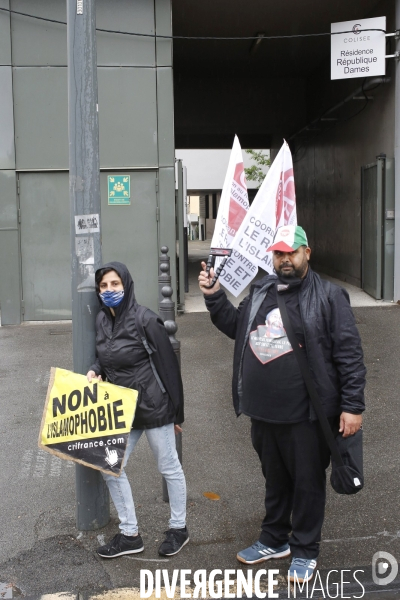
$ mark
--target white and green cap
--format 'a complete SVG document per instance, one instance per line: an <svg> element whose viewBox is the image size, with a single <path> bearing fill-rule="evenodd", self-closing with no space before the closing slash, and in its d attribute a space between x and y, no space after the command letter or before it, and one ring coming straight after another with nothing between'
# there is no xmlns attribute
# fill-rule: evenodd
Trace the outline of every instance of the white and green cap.
<svg viewBox="0 0 400 600"><path fill-rule="evenodd" d="M266 250L269 251L293 252L303 245L308 247L308 242L306 234L303 228L297 225L288 225L279 227L276 231L272 245Z"/></svg>

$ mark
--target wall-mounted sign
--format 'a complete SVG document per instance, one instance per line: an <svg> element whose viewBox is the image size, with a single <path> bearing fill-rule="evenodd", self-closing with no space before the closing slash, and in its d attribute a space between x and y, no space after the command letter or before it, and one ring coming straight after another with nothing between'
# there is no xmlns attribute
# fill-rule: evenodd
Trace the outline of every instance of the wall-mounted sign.
<svg viewBox="0 0 400 600"><path fill-rule="evenodd" d="M130 175L109 175L108 178L108 205L131 205L130 196Z"/></svg>
<svg viewBox="0 0 400 600"><path fill-rule="evenodd" d="M386 27L386 17L376 17L378 18L363 19L331 24L331 33L337 33L331 36L331 80L339 79L385 75L385 65L386 43L385 33ZM384 30L382 31L365 31L369 30ZM338 33L346 31L351 33Z"/></svg>

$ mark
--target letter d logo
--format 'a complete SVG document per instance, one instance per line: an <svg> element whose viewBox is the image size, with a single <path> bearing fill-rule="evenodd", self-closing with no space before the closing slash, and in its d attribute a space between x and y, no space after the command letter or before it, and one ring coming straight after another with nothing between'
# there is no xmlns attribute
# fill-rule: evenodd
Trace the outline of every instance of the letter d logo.
<svg viewBox="0 0 400 600"><path fill-rule="evenodd" d="M393 581L396 577L398 573L398 564L395 558L389 553L383 551L379 551L374 554L372 560L372 578L375 584L382 586L387 585ZM391 569L386 577L380 577L377 575L382 575L388 572L389 566L390 565ZM388 562L377 562L383 559Z"/></svg>

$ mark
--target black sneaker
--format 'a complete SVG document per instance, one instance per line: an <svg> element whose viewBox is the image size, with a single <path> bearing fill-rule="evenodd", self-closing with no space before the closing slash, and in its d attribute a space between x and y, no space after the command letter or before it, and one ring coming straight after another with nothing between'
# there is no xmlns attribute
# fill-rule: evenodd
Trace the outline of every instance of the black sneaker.
<svg viewBox="0 0 400 600"><path fill-rule="evenodd" d="M186 526L185 528L181 529L170 529L165 532L166 536L165 540L163 541L158 550L158 553L162 556L171 556L178 553L189 541L189 534Z"/></svg>
<svg viewBox="0 0 400 600"><path fill-rule="evenodd" d="M138 553L143 551L144 547L142 539L140 535L134 536L125 536L124 534L118 533L114 537L109 543L97 549L97 554L104 558L114 558L122 555Z"/></svg>

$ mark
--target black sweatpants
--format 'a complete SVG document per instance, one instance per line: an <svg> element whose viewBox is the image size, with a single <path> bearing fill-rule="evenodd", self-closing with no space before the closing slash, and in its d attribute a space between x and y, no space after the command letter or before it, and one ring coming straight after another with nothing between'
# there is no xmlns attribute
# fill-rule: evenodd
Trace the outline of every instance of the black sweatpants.
<svg viewBox="0 0 400 600"><path fill-rule="evenodd" d="M252 419L252 443L259 456L266 481L265 510L266 514L262 524L260 539L261 543L276 548L288 542L291 548L292 556L310 559L318 556L324 515L326 494L326 476L325 471L330 461L330 451L318 422L305 421L294 424L274 424ZM337 427L338 417L330 419L332 427Z"/></svg>

